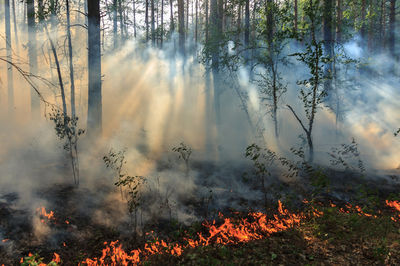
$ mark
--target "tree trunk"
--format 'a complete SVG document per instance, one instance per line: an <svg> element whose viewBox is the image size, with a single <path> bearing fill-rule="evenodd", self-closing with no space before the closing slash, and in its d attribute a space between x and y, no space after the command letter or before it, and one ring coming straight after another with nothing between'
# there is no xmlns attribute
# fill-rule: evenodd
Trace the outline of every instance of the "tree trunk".
<svg viewBox="0 0 400 266"><path fill-rule="evenodd" d="M163 46L164 28L164 0L161 0L161 29L160 44L161 49Z"/></svg>
<svg viewBox="0 0 400 266"><path fill-rule="evenodd" d="M185 55L185 33L184 8L184 1L182 0L178 0L178 11L179 37L179 49L182 55Z"/></svg>
<svg viewBox="0 0 400 266"><path fill-rule="evenodd" d="M71 96L70 94L71 100L70 98L71 104L71 117L73 120L76 116L75 97L75 82L74 77L73 56L73 52L71 34L70 14L70 10L69 1L71 0L66 0L66 6L67 26L67 37L68 41L69 59L70 78L70 82Z"/></svg>
<svg viewBox="0 0 400 266"><path fill-rule="evenodd" d="M336 41L339 43L343 42L342 41L342 6L342 0L337 0L337 14L336 31Z"/></svg>
<svg viewBox="0 0 400 266"><path fill-rule="evenodd" d="M151 31L152 45L155 46L155 38L156 40L155 35L155 13L154 0L151 0Z"/></svg>
<svg viewBox="0 0 400 266"><path fill-rule="evenodd" d="M185 3L186 1L186 33L188 33L189 27L189 8L190 0L186 0Z"/></svg>
<svg viewBox="0 0 400 266"><path fill-rule="evenodd" d="M12 0L13 17L14 31L15 45L16 43L17 53L19 49L19 43L17 27L16 17L16 13L15 0Z"/></svg>
<svg viewBox="0 0 400 266"><path fill-rule="evenodd" d="M205 0L205 21L206 19L205 26L205 39L206 43L208 42L209 38L209 0Z"/></svg>
<svg viewBox="0 0 400 266"><path fill-rule="evenodd" d="M150 0L146 0L145 5L145 19L146 35L146 42L148 42L149 38L149 28L148 13L149 3L148 1Z"/></svg>
<svg viewBox="0 0 400 266"><path fill-rule="evenodd" d="M197 45L198 37L198 0L196 0L195 3L195 42Z"/></svg>
<svg viewBox="0 0 400 266"><path fill-rule="evenodd" d="M246 0L245 5L245 25L244 40L244 44L246 48L249 46L250 32L250 0ZM246 53L247 55L247 50Z"/></svg>
<svg viewBox="0 0 400 266"><path fill-rule="evenodd" d="M133 8L133 22L134 26L133 24L134 28L134 37L135 39L137 35L136 26L136 2L135 4L136 0L132 0Z"/></svg>
<svg viewBox="0 0 400 266"><path fill-rule="evenodd" d="M333 4L333 0L324 0L324 13L323 17L324 27L324 41L325 55L331 59L333 58L333 37L332 28ZM331 93L332 84L332 80L333 79L329 78L325 80L324 85L324 90L328 95L328 99ZM328 62L325 67L325 75L329 77L331 77L332 73L332 63Z"/></svg>
<svg viewBox="0 0 400 266"><path fill-rule="evenodd" d="M362 0L361 3L361 24L362 22L360 33L363 44L366 38L366 25L365 21L366 15L366 0Z"/></svg>
<svg viewBox="0 0 400 266"><path fill-rule="evenodd" d="M173 4L173 0L170 0L170 29L171 35L174 31L175 29L174 17Z"/></svg>
<svg viewBox="0 0 400 266"><path fill-rule="evenodd" d="M13 81L12 60L12 41L11 37L10 20L10 0L5 0L5 21L6 43L6 47L7 59L9 62L7 65L8 70L7 71L8 94L8 112L11 117L11 119L14 111L14 90Z"/></svg>
<svg viewBox="0 0 400 266"><path fill-rule="evenodd" d="M396 11L396 0L390 0L390 4L389 23L389 30L388 43L388 47L390 55L394 57L395 55L395 35Z"/></svg>
<svg viewBox="0 0 400 266"><path fill-rule="evenodd" d="M88 106L87 131L89 136L100 136L102 129L102 106L101 73L101 64L100 21L100 0L90 0L88 3L88 37L89 41L88 50Z"/></svg>
<svg viewBox="0 0 400 266"><path fill-rule="evenodd" d="M124 31L125 24L126 24L124 20L124 14L122 6L122 0L118 0L118 10L119 14L120 30L120 39L121 43L123 43L125 38Z"/></svg>
<svg viewBox="0 0 400 266"><path fill-rule="evenodd" d="M294 0L294 30L296 34L298 30L298 0ZM341 0L337 0L339 1Z"/></svg>
<svg viewBox="0 0 400 266"><path fill-rule="evenodd" d="M28 36L28 54L30 69L31 74L37 74L37 66L38 68L37 62L36 39L36 32L35 17L34 0L27 0L26 4L27 12ZM33 118L38 118L40 115L40 101L37 95L35 90L31 87L31 113ZM39 22L42 15L39 14Z"/></svg>
<svg viewBox="0 0 400 266"><path fill-rule="evenodd" d="M114 49L116 49L118 45L118 29L117 8L117 1L119 0L113 0L113 6L112 4L113 12L113 41Z"/></svg>

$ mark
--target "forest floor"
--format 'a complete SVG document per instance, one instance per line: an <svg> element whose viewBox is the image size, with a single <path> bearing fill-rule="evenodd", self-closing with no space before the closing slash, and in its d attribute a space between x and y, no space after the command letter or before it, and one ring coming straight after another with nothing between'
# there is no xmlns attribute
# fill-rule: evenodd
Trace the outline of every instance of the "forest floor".
<svg viewBox="0 0 400 266"><path fill-rule="evenodd" d="M370 179L362 184L360 180L353 178L353 184L341 180L338 173L334 173L336 182L330 182L330 189L318 192L310 202L292 201L288 196L283 203L291 213L304 214L299 222L278 230L270 234L261 233L262 238L245 241L230 241L220 245L214 237L206 246L188 247L182 248L181 256L161 251L154 255L146 255L142 257L139 264L146 265L400 265L400 211L387 205L387 201L396 202L400 201L399 186L382 179ZM141 249L147 244L155 243L152 234L142 234L134 237L132 232L121 231L121 227L117 224L106 225L94 222L96 211L100 206L104 214L112 214L114 206L109 206L94 194L108 195L113 188L106 188L102 191L91 192L84 189L77 189L72 186L58 185L39 192L51 203L45 215L36 215L24 209L18 209L14 203L19 197L12 193L0 196L0 265L19 265L22 257L26 259L24 265L40 265L35 263L41 261L48 263L54 259L54 253L60 256L61 263L53 263L47 265L78 265L88 258L100 258L107 242L118 240L128 255L130 250ZM199 221L186 225L176 220L160 219L147 225L142 232L153 232L157 239L162 239L169 243L183 245L187 237L198 240L198 232L205 236L212 231ZM234 223L252 220L248 212L234 210L223 210L224 217L229 217ZM269 220L279 216L276 200L266 212ZM216 217L215 226L222 226L224 219ZM105 265L111 265L111 257L105 257ZM41 237L37 238L38 228L42 230ZM49 219L50 210L55 211ZM225 234L218 234L223 240ZM388 181L395 177L389 176Z"/></svg>

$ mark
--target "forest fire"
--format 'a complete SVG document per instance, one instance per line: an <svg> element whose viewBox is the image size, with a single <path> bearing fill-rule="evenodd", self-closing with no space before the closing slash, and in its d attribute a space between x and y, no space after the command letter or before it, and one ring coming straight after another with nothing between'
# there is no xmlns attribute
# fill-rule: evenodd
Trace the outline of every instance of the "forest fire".
<svg viewBox="0 0 400 266"><path fill-rule="evenodd" d="M393 208L398 211L399 213L400 211L400 201L390 201L386 200L386 205ZM395 217L391 217L392 220L396 222L400 221L400 212L397 219Z"/></svg>
<svg viewBox="0 0 400 266"><path fill-rule="evenodd" d="M273 215L271 219L265 214L259 212L249 213L247 218L236 219L232 218L227 218L220 214L219 215L223 222L220 226L215 220L210 223L203 223L203 225L208 232L207 234L198 233L198 239L194 239L186 238L184 243L168 243L162 240L155 239L154 243L145 245L143 249L137 249L130 252L130 255L122 249L122 245L118 245L118 241L114 241L109 244L105 242L106 247L102 250L102 254L101 258L87 259L81 262L90 266L99 265L126 265L131 263L136 264L145 259L149 256L155 254L168 253L173 255L180 256L185 249L190 248L194 248L200 246L207 246L215 243L224 245L231 244L241 243L264 238L274 233L286 230L300 223L304 215L291 213L283 207L282 203L279 200L278 211L278 215Z"/></svg>
<svg viewBox="0 0 400 266"><path fill-rule="evenodd" d="M44 223L45 223L45 219L43 218L45 218L49 221L55 221L54 211L53 213L53 211L47 212L45 208L45 207L41 206L43 207L38 208L37 211L38 214L41 218L41 222Z"/></svg>

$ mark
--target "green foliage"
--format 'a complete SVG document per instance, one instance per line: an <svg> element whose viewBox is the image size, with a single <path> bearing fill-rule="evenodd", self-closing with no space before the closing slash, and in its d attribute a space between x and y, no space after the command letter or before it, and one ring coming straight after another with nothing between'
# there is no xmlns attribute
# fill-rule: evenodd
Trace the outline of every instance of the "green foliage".
<svg viewBox="0 0 400 266"><path fill-rule="evenodd" d="M185 163L185 175L188 176L189 172L189 160L193 150L192 149L191 147L182 142L181 141L180 145L172 148L172 152L173 151L179 154L178 155L179 159L182 159Z"/></svg>
<svg viewBox="0 0 400 266"><path fill-rule="evenodd" d="M146 182L146 178L141 176L134 176L122 175L118 181L114 184L118 187L122 187L126 188L126 193L125 197L127 201L128 206L128 210L130 214L134 213L140 205L141 201L141 189L142 185Z"/></svg>
<svg viewBox="0 0 400 266"><path fill-rule="evenodd" d="M35 253L37 254L30 254L30 256L28 256L24 257L22 263L19 265L24 266L38 266L42 265L53 266L57 266L58 264L56 262L52 261L50 263L46 264L43 262L43 258L40 257L39 254Z"/></svg>
<svg viewBox="0 0 400 266"><path fill-rule="evenodd" d="M52 111L49 115L50 120L54 122L57 137L61 140L66 140L63 147L69 153L71 161L72 167L73 172L74 182L77 186L79 183L79 171L78 144L78 140L81 135L84 134L85 130L78 128L78 117L71 117L66 114L59 109L52 107Z"/></svg>
<svg viewBox="0 0 400 266"><path fill-rule="evenodd" d="M358 145L354 138L353 138L351 143L349 144L342 144L341 143L340 148L335 148L337 147L332 148L330 153L328 153L330 157L331 157L330 162L332 166L340 166L344 168L346 170L350 170L354 171L357 170L361 173L365 173L365 169L364 164L360 157L360 153L358 149ZM356 168L351 162L355 160L356 162Z"/></svg>
<svg viewBox="0 0 400 266"><path fill-rule="evenodd" d="M126 150L124 149L120 151L115 151L111 149L108 154L103 157L103 160L107 168L113 169L116 173L117 181L113 184L121 189L121 196L126 200L128 211L131 216L134 214L134 226L135 232L137 227L137 211L141 204L143 186L146 182L146 178L142 176L132 176L127 174L123 172L123 167L127 162L125 159Z"/></svg>
<svg viewBox="0 0 400 266"><path fill-rule="evenodd" d="M50 120L54 122L56 134L60 140L66 139L67 141L64 146L65 151L69 151L77 144L79 136L85 133L85 130L78 128L78 117L71 117L65 114L60 110L53 107L52 111L49 115Z"/></svg>

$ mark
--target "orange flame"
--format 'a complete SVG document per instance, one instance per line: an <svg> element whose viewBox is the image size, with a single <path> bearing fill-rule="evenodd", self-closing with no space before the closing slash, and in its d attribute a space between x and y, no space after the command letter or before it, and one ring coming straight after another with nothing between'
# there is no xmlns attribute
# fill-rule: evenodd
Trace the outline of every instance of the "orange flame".
<svg viewBox="0 0 400 266"><path fill-rule="evenodd" d="M199 233L197 240L193 239L185 239L185 244L171 243L166 243L165 241L156 239L154 243L145 245L143 249L137 249L130 252L129 254L123 250L121 245L118 245L118 241L112 241L109 245L105 242L106 247L102 251L102 256L99 258L87 259L81 262L89 266L102 265L126 265L137 264L153 254L168 253L176 256L180 256L185 248L193 248L199 246L207 246L213 243L222 244L241 243L263 238L277 232L286 230L300 223L302 216L301 214L293 214L283 207L282 203L279 200L278 207L279 215L274 215L270 220L265 214L258 212L250 213L248 218L238 219L224 218L221 213L220 216L224 221L221 225L217 226L215 221L203 224L208 230L207 236Z"/></svg>
<svg viewBox="0 0 400 266"><path fill-rule="evenodd" d="M386 205L393 208L399 212L400 212L400 201L390 201L386 200ZM400 213L398 216L399 218L397 219L393 217L390 218L395 222L400 221Z"/></svg>
<svg viewBox="0 0 400 266"><path fill-rule="evenodd" d="M53 211L47 212L45 208L46 207L41 207L37 209L37 211L39 215L39 216L47 218L47 220L51 221L55 221L54 211L53 213ZM40 222L45 223L45 220L43 219L40 220L42 221Z"/></svg>

